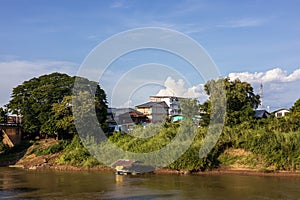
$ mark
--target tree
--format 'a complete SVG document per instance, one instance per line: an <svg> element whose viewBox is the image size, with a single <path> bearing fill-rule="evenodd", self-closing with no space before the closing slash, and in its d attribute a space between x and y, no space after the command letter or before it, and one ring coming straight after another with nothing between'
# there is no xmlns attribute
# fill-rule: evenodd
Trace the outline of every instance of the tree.
<svg viewBox="0 0 300 200"><path fill-rule="evenodd" d="M90 103L94 105L96 107L94 107L98 121L104 131L106 131L108 127L106 123L105 124L107 117L107 107L108 109L107 103L106 94L104 90L99 86L99 84L93 81L88 81L90 80L80 77L76 77L75 84L74 82L73 94L72 98L76 100L76 99L85 97L89 95L94 97L94 100Z"/></svg>
<svg viewBox="0 0 300 200"><path fill-rule="evenodd" d="M288 122L289 120L288 126L293 130L291 131L295 131L299 129L300 127L300 99L298 99L291 108L290 111L291 112L288 116Z"/></svg>
<svg viewBox="0 0 300 200"><path fill-rule="evenodd" d="M204 124L208 124L208 116L212 114L211 109L213 101L218 102L218 94L211 95L213 92L218 91L217 87L222 81L222 86L226 93L226 113L225 124L231 126L235 125L248 120L253 119L254 114L256 109L259 104L259 95L254 94L252 86L246 82L241 82L238 78L231 82L229 78L223 78L225 79L220 79L216 81L214 80L208 81L205 85L205 89L206 93L210 96L209 100L202 105L201 104L201 108L203 115L203 119L205 119Z"/></svg>
<svg viewBox="0 0 300 200"><path fill-rule="evenodd" d="M201 120L200 124L203 126L208 126L210 122L210 116L211 112L210 110L211 104L209 100L206 101L202 104L199 105Z"/></svg>
<svg viewBox="0 0 300 200"><path fill-rule="evenodd" d="M199 114L199 107L198 103L196 99L181 99L180 102L180 109L182 113L183 117L191 120L197 115Z"/></svg>
<svg viewBox="0 0 300 200"><path fill-rule="evenodd" d="M30 134L36 134L42 131L41 128L51 117L53 113L51 109L53 103L60 102L65 95L71 95L74 78L71 77L65 74L55 73L51 73L53 74L40 76L39 78L33 78L27 81L13 89L12 96L11 100L7 106L12 113L22 115L22 120L24 131Z"/></svg>
<svg viewBox="0 0 300 200"><path fill-rule="evenodd" d="M7 106L12 113L18 114L22 115L22 120L24 132L25 132L32 136L42 133L50 136L55 134L57 124L60 119L56 117L60 115L53 110L53 105L66 102L63 100L68 101L63 97L78 93L78 91L73 91L73 85L76 77L71 77L66 74L56 73L52 73L52 74L40 76L39 78L33 78L27 81L13 89L11 100ZM80 78L82 81L82 90L88 91L92 84L96 89L94 93L97 96L99 104L94 107L98 107L102 116L104 111L106 113L107 106L105 105L106 101L105 92L99 87L97 83L84 78ZM103 117L100 119L103 120Z"/></svg>
<svg viewBox="0 0 300 200"><path fill-rule="evenodd" d="M6 112L7 114L6 110L1 107L0 108L0 123L5 123L7 121L7 117Z"/></svg>
<svg viewBox="0 0 300 200"><path fill-rule="evenodd" d="M72 96L65 96L62 101L63 102L58 103L54 103L52 106L52 111L55 113L50 121L55 122L50 126L51 130L50 131L54 132L57 136L57 138L66 138L72 136L76 133L76 129L74 124L74 120L72 112Z"/></svg>
<svg viewBox="0 0 300 200"><path fill-rule="evenodd" d="M108 103L106 98L106 94L103 89L102 90L98 84L97 84L96 88L95 97L95 109L98 121L101 125L103 129L107 129L105 122L107 118L107 107L108 109L107 103Z"/></svg>
<svg viewBox="0 0 300 200"><path fill-rule="evenodd" d="M300 115L300 97L294 104L291 108L290 111L294 114L295 114L299 113Z"/></svg>

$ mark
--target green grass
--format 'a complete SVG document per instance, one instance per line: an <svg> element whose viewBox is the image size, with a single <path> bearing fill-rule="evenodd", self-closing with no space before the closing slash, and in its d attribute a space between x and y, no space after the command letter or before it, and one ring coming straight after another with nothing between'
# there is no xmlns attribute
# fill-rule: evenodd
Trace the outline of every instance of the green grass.
<svg viewBox="0 0 300 200"><path fill-rule="evenodd" d="M81 140L80 140L79 136L75 135L71 142L67 145L63 152L63 153L58 159L56 162L57 164L68 165L76 166L81 167L92 167L100 165L96 158L92 157L88 151L82 144Z"/></svg>
<svg viewBox="0 0 300 200"><path fill-rule="evenodd" d="M38 156L42 155L46 155L53 154L63 151L67 146L70 142L67 140L62 140L57 143L53 145L46 147L48 148L42 149L35 149L30 153L33 153Z"/></svg>

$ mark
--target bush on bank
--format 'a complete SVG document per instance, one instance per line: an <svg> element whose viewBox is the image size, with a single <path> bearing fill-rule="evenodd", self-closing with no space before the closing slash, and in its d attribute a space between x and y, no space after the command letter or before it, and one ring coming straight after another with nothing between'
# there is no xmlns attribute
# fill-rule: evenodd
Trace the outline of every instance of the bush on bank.
<svg viewBox="0 0 300 200"><path fill-rule="evenodd" d="M206 134L208 128L198 128L196 135L192 144L189 149L174 162L169 165L168 168L175 169L200 170L202 171L216 168L223 164L219 157L223 154L226 149L235 148L241 148L253 153L253 157L258 156L262 159L260 164L264 167L271 167L277 170L300 170L300 130L288 132L281 132L275 129L271 129L267 126L261 126L261 122L255 120L242 123L233 127L224 127L221 135L216 144L209 154L206 157L199 159L199 151ZM122 149L135 152L150 152L159 149L168 144L177 133L178 127L170 126L162 128L155 136L147 140L134 138L130 135L118 133L111 136L111 140ZM248 159L247 164L251 166L256 166L252 163L254 159Z"/></svg>
<svg viewBox="0 0 300 200"><path fill-rule="evenodd" d="M231 156L225 151L232 149L243 149L252 154L243 159L243 164L254 167L259 166L267 169L282 170L300 170L300 129L286 132L278 131L283 128L279 125L275 128L270 126L269 122L265 122L253 120L254 121L245 122L232 127L225 126L216 144L209 154L203 158L199 158L199 152L207 133L207 127L202 127L197 129L194 139L188 150L184 153L175 161L166 167L172 169L181 170L204 171L219 167L222 165L234 164L240 156ZM170 143L178 133L179 125L170 123L158 128L153 126L146 129L140 127L136 127L131 134L143 134L149 138L140 138L124 133L115 133L108 139L120 148L127 151L141 153L145 153L158 150ZM88 167L92 167L101 165L84 147L79 136L75 135L72 140L61 140L55 144L43 149L34 149L32 153L39 155L46 155L61 152L61 156L57 160L57 164ZM15 152L19 152L17 147L5 151L2 156Z"/></svg>

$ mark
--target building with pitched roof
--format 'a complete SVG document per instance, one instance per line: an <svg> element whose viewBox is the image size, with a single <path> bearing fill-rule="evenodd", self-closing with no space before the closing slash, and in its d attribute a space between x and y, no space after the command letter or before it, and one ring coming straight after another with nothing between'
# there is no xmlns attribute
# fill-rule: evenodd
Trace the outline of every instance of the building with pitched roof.
<svg viewBox="0 0 300 200"><path fill-rule="evenodd" d="M289 109L285 108L281 108L279 109L278 109L272 112L273 115L274 113L274 116L278 118L286 116L289 112Z"/></svg>
<svg viewBox="0 0 300 200"><path fill-rule="evenodd" d="M163 122L165 119L169 114L169 106L164 101L160 102L151 102L152 101L136 106L136 110L142 113L147 116L152 123Z"/></svg>
<svg viewBox="0 0 300 200"><path fill-rule="evenodd" d="M263 109L259 109L255 111L255 115L254 116L256 119L269 118L271 114L267 111Z"/></svg>
<svg viewBox="0 0 300 200"><path fill-rule="evenodd" d="M106 122L108 123L110 132L119 131L128 132L133 126L138 124L149 123L150 121L147 116L140 112L132 108L108 108L107 113L107 118Z"/></svg>
<svg viewBox="0 0 300 200"><path fill-rule="evenodd" d="M180 111L180 101L181 99L185 99L187 98L172 96L149 96L150 102L162 102L164 101L168 106L169 107L168 112L169 116L177 115L181 114Z"/></svg>

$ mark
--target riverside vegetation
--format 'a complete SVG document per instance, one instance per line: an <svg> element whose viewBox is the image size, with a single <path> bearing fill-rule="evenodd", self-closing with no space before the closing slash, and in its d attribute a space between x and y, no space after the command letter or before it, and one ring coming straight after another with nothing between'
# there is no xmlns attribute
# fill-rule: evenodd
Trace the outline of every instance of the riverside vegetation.
<svg viewBox="0 0 300 200"><path fill-rule="evenodd" d="M210 98L204 103L198 106L197 109L189 110L190 116L201 112L202 120L197 129L192 143L186 152L167 167L168 169L198 171L206 171L225 166L239 166L264 172L271 172L280 170L295 171L300 170L300 99L295 102L288 116L281 118L272 117L265 119L254 119L254 110L259 104L259 96L254 94L251 84L237 80L232 81L226 78L215 81L210 81L205 85L205 89ZM43 136L48 138L55 137L59 141L45 148L37 145L27 154L42 155L50 155L57 154L54 164L89 168L102 165L84 147L76 131L70 107L72 98L80 98L75 96L71 97L72 82L76 79L63 74L56 73L28 80L13 90L12 99L6 108L12 112L17 111L24 116L23 126L26 133L25 139L21 145L11 150L2 144L1 148L0 161L17 158L11 155L22 152L30 146L39 143L33 138ZM137 126L132 130L132 134L120 133L108 134L109 140L119 147L127 151L145 153L155 151L169 144L179 131L181 123L171 123L168 119L160 127L152 125L145 128ZM211 113L214 106L218 106L217 96L219 92L213 88L220 83L226 92L226 106L225 125L217 142L211 151L204 158L199 158L199 152L207 133ZM107 105L105 92L95 83L82 78L82 82L95 84L97 91L95 99L98 120L102 128L106 130L105 118ZM154 135L146 139L137 138L130 136L139 134L148 135ZM36 105L30 105L31 109L27 107L34 100L40 103ZM185 102L185 104L195 105L195 100ZM30 85L33 80L36 86ZM82 91L77 91L79 97ZM39 116L32 119L32 115ZM69 84L65 86L66 79ZM84 92L87 89L83 87ZM58 86L54 84L62 84Z"/></svg>

